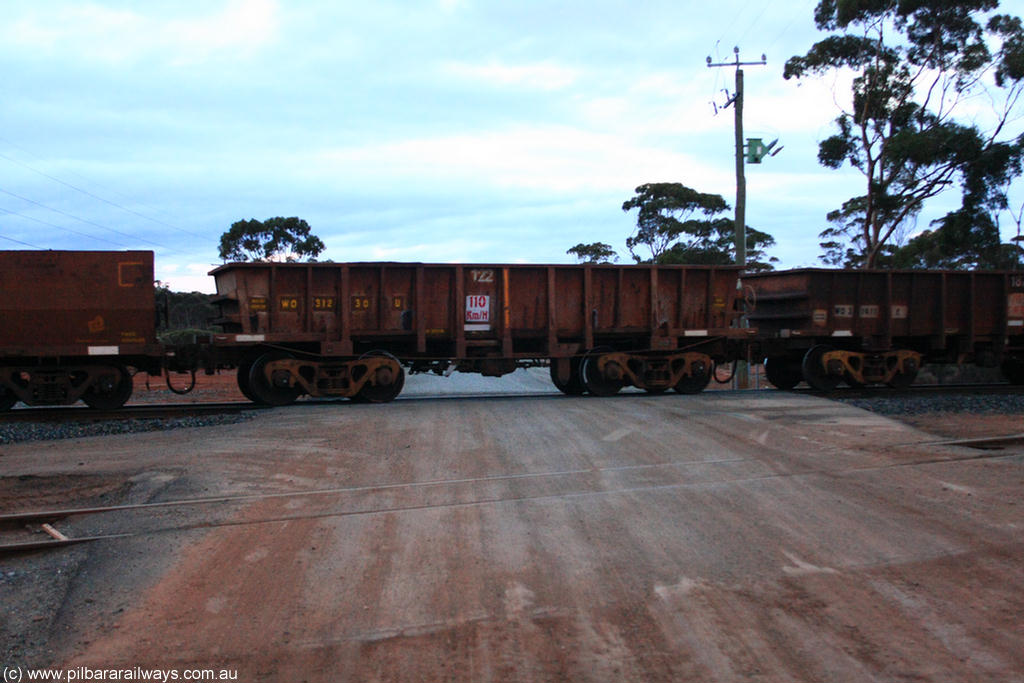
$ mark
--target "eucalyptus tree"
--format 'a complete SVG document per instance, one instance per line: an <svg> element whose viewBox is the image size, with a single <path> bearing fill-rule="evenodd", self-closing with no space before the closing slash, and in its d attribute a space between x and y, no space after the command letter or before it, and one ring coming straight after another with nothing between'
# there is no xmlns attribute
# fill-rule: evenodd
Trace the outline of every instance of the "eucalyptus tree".
<svg viewBox="0 0 1024 683"><path fill-rule="evenodd" d="M832 34L813 45L805 55L791 57L784 66L785 79L840 72L852 73L851 92L835 122L837 131L819 144L819 163L834 170L849 165L864 174L866 190L827 215L832 225L821 234L826 263L872 267L883 264L894 252L894 239L907 232L928 201L953 187L961 188L961 206L935 222L935 232L972 230L980 242L999 240L997 215L1007 207L1007 187L1021 174L1024 138L1019 129L1024 83L1024 31L1019 17L997 13L999 0L820 0L814 13L817 27Z"/></svg>
<svg viewBox="0 0 1024 683"><path fill-rule="evenodd" d="M592 243L580 243L568 249L566 253L575 256L580 263L608 263L614 261L618 261L618 256L613 247L607 243L599 242Z"/></svg>
<svg viewBox="0 0 1024 683"><path fill-rule="evenodd" d="M307 257L313 259L322 252L325 246L318 236L312 234L310 225L304 220L297 217L274 217L261 221L254 219L236 221L220 238L219 255L224 261L266 261L277 260L292 261Z"/></svg>
<svg viewBox="0 0 1024 683"><path fill-rule="evenodd" d="M623 211L637 210L637 230L625 240L630 253L636 262L675 263L721 265L735 263L734 220L719 215L729 210L729 205L721 195L700 192L679 183L650 183L636 187L634 196L622 205ZM774 239L766 233L747 227L747 270L768 270L775 259L766 258L765 249L774 244ZM645 252L651 253L647 259Z"/></svg>

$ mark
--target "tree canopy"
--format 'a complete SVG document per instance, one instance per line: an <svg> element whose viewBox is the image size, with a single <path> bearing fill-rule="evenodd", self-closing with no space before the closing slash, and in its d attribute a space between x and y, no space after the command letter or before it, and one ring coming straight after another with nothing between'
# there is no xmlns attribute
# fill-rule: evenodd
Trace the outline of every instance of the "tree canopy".
<svg viewBox="0 0 1024 683"><path fill-rule="evenodd" d="M838 169L848 164L865 176L865 192L827 215L832 225L821 233L826 263L872 267L895 261L897 244L930 199L958 185L962 194L961 206L933 223L933 229L914 249L955 244L957 236L970 235L979 254L999 252L998 214L1008 208L1007 189L1020 174L1024 152L1024 135L1006 137L1007 124L1020 115L1024 85L1024 28L1019 17L995 14L999 0L820 0L814 13L818 29L834 33L813 45L806 54L788 59L783 73L786 79L846 70L854 73L849 103L835 120L837 132L820 143L818 159L825 167ZM977 112L981 93L992 103L991 112Z"/></svg>
<svg viewBox="0 0 1024 683"><path fill-rule="evenodd" d="M586 263L605 263L618 260L618 256L612 246L606 243L600 242L595 242L587 244L580 243L568 249L566 253L575 256L579 262Z"/></svg>
<svg viewBox="0 0 1024 683"><path fill-rule="evenodd" d="M640 262L722 265L735 263L734 220L718 216L730 209L722 195L702 193L679 183L651 183L636 187L634 196L622 205L623 212L637 209L637 229L625 242L635 261ZM748 270L769 270L776 258L766 258L765 249L775 243L769 234L747 227L746 233ZM644 258L637 250L650 251L650 258Z"/></svg>
<svg viewBox="0 0 1024 683"><path fill-rule="evenodd" d="M306 221L297 217L275 217L260 221L254 219L237 221L221 236L219 252L220 257L226 261L264 261L279 260L292 261L307 257L313 259L322 252L325 246L319 238L311 233L311 228Z"/></svg>

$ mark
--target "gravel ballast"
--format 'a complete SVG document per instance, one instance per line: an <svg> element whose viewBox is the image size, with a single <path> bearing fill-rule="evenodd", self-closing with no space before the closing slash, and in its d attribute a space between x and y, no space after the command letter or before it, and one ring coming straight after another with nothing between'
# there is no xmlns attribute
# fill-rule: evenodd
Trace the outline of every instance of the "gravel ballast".
<svg viewBox="0 0 1024 683"><path fill-rule="evenodd" d="M894 416L938 413L979 414L1003 414L1024 413L1024 394L974 394L966 392L961 394L946 394L930 396L902 396L897 393L877 397L837 398L835 400L879 414Z"/></svg>
<svg viewBox="0 0 1024 683"><path fill-rule="evenodd" d="M118 434L147 432L234 424L250 420L254 414L250 412L197 416L188 416L177 418L144 418L90 422L77 421L57 422L35 422L0 424L0 444L11 444L16 442L53 440Z"/></svg>

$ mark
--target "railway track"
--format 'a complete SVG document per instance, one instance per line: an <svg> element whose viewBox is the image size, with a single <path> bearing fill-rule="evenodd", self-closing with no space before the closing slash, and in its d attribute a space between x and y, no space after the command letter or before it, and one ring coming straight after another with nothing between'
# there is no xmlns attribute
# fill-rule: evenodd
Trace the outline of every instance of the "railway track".
<svg viewBox="0 0 1024 683"><path fill-rule="evenodd" d="M249 410L266 410L272 407L244 401L236 402L130 405L112 411L96 410L83 406L62 406L38 408L23 407L0 413L0 423L39 422L89 422L171 418L237 413ZM842 387L832 392L823 392L803 386L790 390L795 393L835 399L888 397L893 398L954 394L969 395L1014 395L1024 393L1024 387L1005 383L971 384L915 385L905 389L895 390L884 386L856 388ZM477 400L498 400L516 398L559 398L563 395L555 391L527 391L523 392L463 392L403 395L398 397L397 401ZM344 402L340 399L314 399L297 403L295 407ZM769 386L751 390L715 389L708 391L715 393L738 393L742 391L777 391ZM637 396L660 397L645 392L626 390L619 397ZM669 392L661 396L669 397L677 395Z"/></svg>
<svg viewBox="0 0 1024 683"><path fill-rule="evenodd" d="M956 394L967 395L1011 395L1024 393L1024 387L1003 382L996 383L932 384L913 385L904 389L895 389L884 386L872 386L855 388L841 387L831 392L824 392L804 386L791 390L796 393L839 399L852 398L872 398L887 397L897 399L901 397Z"/></svg>
<svg viewBox="0 0 1024 683"><path fill-rule="evenodd" d="M506 474L491 476L265 493L230 495L121 505L14 512L0 515L0 556L40 550L61 548L79 544L190 530L259 525L302 520L366 515L450 507L466 507L558 498L574 498L623 494L634 495L661 490L707 486L708 481L606 488L593 482L595 472L684 466L688 464L703 466L744 462L744 457L728 459L687 463L659 463L538 473ZM67 536L55 526L74 517L156 513L182 508L252 503L275 500L322 498L333 504L347 496L361 496L367 493L477 485L484 486L501 482L566 479L566 489L555 493L541 489L535 494L474 496L442 502L399 504L280 514L244 519L228 515L219 519L215 515L145 529L144 520L129 521L129 529ZM973 453L956 453L881 464L845 468L840 471L813 468L796 472L749 476L740 475L727 478L728 482L744 482L825 474L831 476L853 472L1014 457L1018 455L1017 447L1024 445L1024 433L995 438L944 440L903 445L959 446L977 450Z"/></svg>
<svg viewBox="0 0 1024 683"><path fill-rule="evenodd" d="M0 412L0 423L39 422L87 422L172 418L236 413L248 410L261 410L267 407L247 402L206 403L131 405L114 410L97 410L82 406L26 407Z"/></svg>

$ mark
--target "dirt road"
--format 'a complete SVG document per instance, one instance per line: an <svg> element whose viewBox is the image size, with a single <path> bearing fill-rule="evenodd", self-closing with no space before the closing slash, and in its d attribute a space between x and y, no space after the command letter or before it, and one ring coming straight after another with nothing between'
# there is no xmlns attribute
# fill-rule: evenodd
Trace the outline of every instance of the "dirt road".
<svg viewBox="0 0 1024 683"><path fill-rule="evenodd" d="M937 437L822 399L773 393L597 399L560 397L412 400L381 406L319 405L269 411L244 424L166 433L3 447L0 468L26 482L134 502L245 494L302 494L66 521L66 534L129 531L139 535L54 553L1 560L14 615L5 626L27 632L14 653L30 665L239 669L241 681L1024 681L1024 454L930 445ZM49 579L54 595L39 597L47 618L24 623L28 597Z"/></svg>

